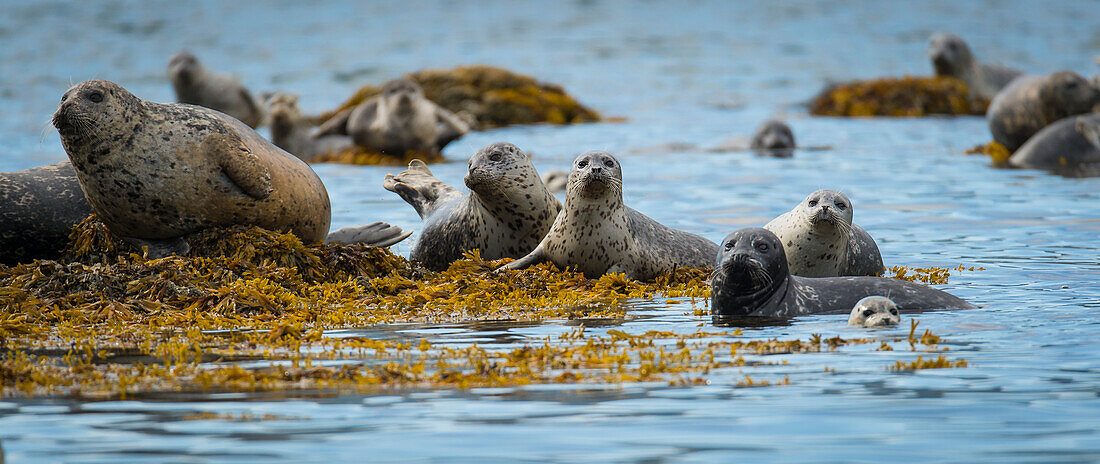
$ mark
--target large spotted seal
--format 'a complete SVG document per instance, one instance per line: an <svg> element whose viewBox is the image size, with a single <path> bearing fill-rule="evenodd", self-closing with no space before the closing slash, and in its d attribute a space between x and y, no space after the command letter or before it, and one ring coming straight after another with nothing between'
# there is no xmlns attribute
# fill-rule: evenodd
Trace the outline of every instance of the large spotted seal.
<svg viewBox="0 0 1100 464"><path fill-rule="evenodd" d="M565 204L547 235L530 254L500 269L521 269L547 260L562 268L575 267L588 278L597 278L605 273L622 272L629 278L639 280L650 280L677 267L705 267L710 266L718 246L703 237L669 228L624 205L623 199L621 166L616 158L609 153L601 151L590 151L579 156L574 162L570 173Z"/></svg>
<svg viewBox="0 0 1100 464"><path fill-rule="evenodd" d="M1100 113L1064 118L1044 128L1032 137L1009 158L1009 165L1019 168L1039 169L1052 171L1064 175L1076 177L1081 176L1100 176Z"/></svg>
<svg viewBox="0 0 1100 464"><path fill-rule="evenodd" d="M807 314L833 312L848 312L860 300L867 296L884 295L891 299L900 310L939 309L966 309L974 306L945 292L915 283L889 278L867 276L815 278L794 276L790 274L782 243L775 234L763 228L745 228L732 233L723 240L711 282L711 312L716 318L745 316L790 317Z"/></svg>
<svg viewBox="0 0 1100 464"><path fill-rule="evenodd" d="M324 123L315 134L316 137L331 135L350 135L357 145L389 155L401 156L410 151L438 153L449 143L470 131L469 125L454 114L425 98L421 87L410 78L401 78L390 81L383 85L380 95L370 99L353 108L343 111Z"/></svg>
<svg viewBox="0 0 1100 464"><path fill-rule="evenodd" d="M189 248L181 236L204 228L240 224L292 232L307 243L323 241L330 225L330 199L319 177L304 162L269 143L238 120L207 108L178 104L161 104L143 101L113 82L94 80L78 84L65 92L53 119L90 206L112 232L140 245L148 245L151 256L185 252Z"/></svg>
<svg viewBox="0 0 1100 464"><path fill-rule="evenodd" d="M754 150L759 156L770 156L784 158L788 158L793 156L793 151L796 146L793 132L789 126L783 121L776 119L769 119L759 126L753 136L750 143L750 149Z"/></svg>
<svg viewBox="0 0 1100 464"><path fill-rule="evenodd" d="M322 154L337 152L350 148L355 145L350 137L345 135L329 135L317 137L313 137L311 133L313 125L309 119L302 114L299 108L297 96L277 93L271 96L267 102L271 136L272 141L275 145L307 162Z"/></svg>
<svg viewBox="0 0 1100 464"><path fill-rule="evenodd" d="M482 148L470 159L465 181L471 192L464 196L456 189L435 178L423 162L414 159L407 170L396 175L386 175L383 187L396 193L416 209L423 220L423 231L411 254L411 258L434 270L443 270L469 250L478 249L484 259L519 258L533 250L549 229L561 207L560 202L547 190L527 155L515 145L508 143L494 143Z"/></svg>
<svg viewBox="0 0 1100 464"><path fill-rule="evenodd" d="M868 275L876 276L884 273L885 269L877 244L867 232L853 223L853 206L847 196L839 191L824 189L810 194L792 210L767 223L764 227L777 235L783 243L787 256L789 270L792 274L807 277L826 277Z"/></svg>
<svg viewBox="0 0 1100 464"><path fill-rule="evenodd" d="M883 327L896 325L901 321L900 313L895 303L888 298L876 295L866 297L858 301L855 306L849 314L848 325L852 325L866 327Z"/></svg>
<svg viewBox="0 0 1100 464"><path fill-rule="evenodd" d="M965 41L955 34L947 33L937 33L932 36L928 54L933 64L936 76L946 76L958 78L967 84L971 98L975 97L990 100L1014 79L1022 75L1021 71L1003 66L984 64L977 61Z"/></svg>
<svg viewBox="0 0 1100 464"><path fill-rule="evenodd" d="M0 173L0 263L11 265L36 259L56 259L68 241L68 237L73 227L92 213L81 189L75 170L69 160L60 163L14 172Z"/></svg>
<svg viewBox="0 0 1100 464"><path fill-rule="evenodd" d="M190 52L182 51L171 57L168 67L168 75L176 94L178 103L198 105L225 113L239 120L252 128L260 127L264 119L264 112L262 106L242 84L232 76L215 72L207 69Z"/></svg>
<svg viewBox="0 0 1100 464"><path fill-rule="evenodd" d="M1049 124L1066 117L1090 112L1096 104L1100 104L1100 90L1083 77L1073 71L1063 71L1044 76L1027 76L1019 78L997 95L992 102L987 112L987 119L994 140L1003 145L1010 151L1015 151L1031 137Z"/></svg>

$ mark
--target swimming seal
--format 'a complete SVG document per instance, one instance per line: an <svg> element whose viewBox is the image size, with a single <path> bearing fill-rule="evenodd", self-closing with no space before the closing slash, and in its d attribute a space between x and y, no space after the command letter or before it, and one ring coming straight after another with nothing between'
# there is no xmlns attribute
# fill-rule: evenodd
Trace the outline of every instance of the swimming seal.
<svg viewBox="0 0 1100 464"><path fill-rule="evenodd" d="M900 313L895 303L888 298L881 296L868 296L858 301L849 316L848 325L852 325L866 327L883 327L897 325L900 321Z"/></svg>
<svg viewBox="0 0 1100 464"><path fill-rule="evenodd" d="M301 112L298 105L298 97L294 95L275 93L267 101L267 105L270 124L271 140L275 145L307 162L323 154L339 152L350 148L355 145L351 138L345 135L330 135L313 137L311 133L313 125L309 118L305 117Z"/></svg>
<svg viewBox="0 0 1100 464"><path fill-rule="evenodd" d="M758 316L783 318L816 313L847 312L860 300L867 296L882 295L889 297L902 311L926 309L966 309L974 306L948 293L915 283L896 279L868 276L815 278L794 276L788 271L783 245L775 234L763 228L745 228L731 233L724 239L711 280L711 312L717 319L725 317Z"/></svg>
<svg viewBox="0 0 1100 464"><path fill-rule="evenodd" d="M231 76L206 69L195 56L186 51L181 51L171 58L168 67L168 76L176 93L178 102L201 106L219 111L235 118L252 128L259 127L264 121L264 112L262 106L241 83Z"/></svg>
<svg viewBox="0 0 1100 464"><path fill-rule="evenodd" d="M314 137L332 135L350 135L357 145L388 155L402 156L409 151L438 153L449 143L470 131L469 125L454 114L425 98L421 87L410 78L399 78L384 84L379 95L366 101L355 107L341 112L320 126Z"/></svg>
<svg viewBox="0 0 1100 464"><path fill-rule="evenodd" d="M508 143L494 143L480 149L469 161L465 182L472 192L464 196L456 189L436 179L421 160L412 160L407 170L395 175L386 175L383 187L398 194L416 210L423 220L423 230L409 257L432 270L445 270L452 262L462 258L466 251L478 249L482 258L489 260L522 257L535 248L549 229L561 207L560 202L547 190L527 155L515 145Z"/></svg>
<svg viewBox="0 0 1100 464"><path fill-rule="evenodd" d="M591 280L607 273L620 272L634 280L651 280L660 274L671 271L678 267L709 267L718 248L713 242L697 235L669 228L623 204L621 167L617 159L609 153L601 151L589 151L576 158L571 169L564 206L546 236L530 254L500 269L522 269L544 261L550 261L560 268L575 267Z"/></svg>
<svg viewBox="0 0 1100 464"><path fill-rule="evenodd" d="M1100 89L1096 88L1085 78L1074 72L1064 71L1044 76L1027 76L1019 78L998 94L991 104L987 112L987 120L994 139L1010 151L1016 151L1031 137L1045 127L1065 117L1091 112L1094 106L1100 103Z"/></svg>
<svg viewBox="0 0 1100 464"><path fill-rule="evenodd" d="M172 253L185 253L190 248L181 236L210 227L254 225L276 231L290 231L308 244L323 241L331 223L329 196L319 177L302 161L268 142L240 121L213 110L185 104L160 104L141 100L117 84L107 81L94 80L83 82L66 91L53 118L91 209L113 233L140 246L149 246L149 256L157 257Z"/></svg>
<svg viewBox="0 0 1100 464"><path fill-rule="evenodd" d="M828 277L865 275L874 276L883 275L885 268L877 244L867 232L853 223L853 206L847 196L839 191L824 189L810 194L792 210L767 223L764 227L777 235L783 244L787 255L789 269L792 274L807 277Z"/></svg>
<svg viewBox="0 0 1100 464"><path fill-rule="evenodd" d="M750 142L750 149L754 150L759 156L770 156L784 158L792 157L795 146L795 141L792 129L785 122L775 119L770 119L761 124L756 130Z"/></svg>
<svg viewBox="0 0 1100 464"><path fill-rule="evenodd" d="M1020 168L1041 169L1072 177L1096 176L1100 174L1100 113L1064 118L1044 128L1033 136L1008 159L1009 166Z"/></svg>
<svg viewBox="0 0 1100 464"><path fill-rule="evenodd" d="M82 192L75 170L69 160L58 163L14 172L0 173L0 263L11 265L36 259L54 259L60 256L73 227L89 216L92 211Z"/></svg>
<svg viewBox="0 0 1100 464"><path fill-rule="evenodd" d="M967 84L971 96L987 100L992 99L998 92L1023 73L1018 70L998 65L980 64L974 57L965 41L955 34L945 33L937 33L932 36L928 54L932 61L936 76L945 76L958 78Z"/></svg>

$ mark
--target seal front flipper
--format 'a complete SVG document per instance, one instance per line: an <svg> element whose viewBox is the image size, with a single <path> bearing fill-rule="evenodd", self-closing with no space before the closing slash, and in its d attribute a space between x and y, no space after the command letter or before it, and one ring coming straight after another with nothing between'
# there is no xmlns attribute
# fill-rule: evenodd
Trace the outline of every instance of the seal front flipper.
<svg viewBox="0 0 1100 464"><path fill-rule="evenodd" d="M386 175L383 185L385 189L396 193L416 210L422 219L427 217L441 205L451 200L461 197L461 193L456 189L437 179L424 162L418 159L413 159L410 163L407 170L395 175L391 174Z"/></svg>
<svg viewBox="0 0 1100 464"><path fill-rule="evenodd" d="M436 150L440 151L449 143L463 136L471 130L470 125L453 113L441 107L435 107L435 115L438 123L441 127L435 141L435 146Z"/></svg>
<svg viewBox="0 0 1100 464"><path fill-rule="evenodd" d="M202 150L214 160L222 169L231 182L249 196L257 200L262 200L268 197L273 191L270 174L267 168L261 161L239 138L224 134L217 134L206 137L202 144Z"/></svg>
<svg viewBox="0 0 1100 464"><path fill-rule="evenodd" d="M340 112L321 124L318 128L312 135L313 139L328 135L348 135L347 124L351 113L354 108L350 108Z"/></svg>
<svg viewBox="0 0 1100 464"><path fill-rule="evenodd" d="M368 225L349 226L342 228L329 234L325 241L345 245L361 244L378 247L388 247L403 240L411 235L413 231L404 231L400 228L383 222L376 222Z"/></svg>
<svg viewBox="0 0 1100 464"><path fill-rule="evenodd" d="M157 259L173 255L183 256L189 252L190 248L186 240L181 237L159 240L150 240L127 237L123 239L141 249L145 249L144 254L147 259Z"/></svg>
<svg viewBox="0 0 1100 464"><path fill-rule="evenodd" d="M494 272L499 273L505 270L521 270L548 260L548 258L542 245L540 244L537 248L527 255L498 268Z"/></svg>

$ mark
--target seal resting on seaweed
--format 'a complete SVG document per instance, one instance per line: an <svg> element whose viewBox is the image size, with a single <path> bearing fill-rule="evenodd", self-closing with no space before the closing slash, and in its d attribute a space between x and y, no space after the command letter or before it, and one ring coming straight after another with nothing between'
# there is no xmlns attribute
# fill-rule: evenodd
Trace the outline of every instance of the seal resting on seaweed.
<svg viewBox="0 0 1100 464"><path fill-rule="evenodd" d="M1100 113L1064 118L1044 128L1032 137L1008 159L1009 166L1020 168L1042 169L1073 177L1094 176L1100 175Z"/></svg>
<svg viewBox="0 0 1100 464"><path fill-rule="evenodd" d="M350 135L356 144L367 149L394 156L404 156L408 151L438 153L449 143L470 131L469 125L454 114L425 98L422 89L415 81L407 77L390 81L384 84L379 95L366 101L355 107L342 111L321 125L314 137L334 135Z"/></svg>
<svg viewBox="0 0 1100 464"><path fill-rule="evenodd" d="M309 118L304 117L298 105L298 96L276 93L269 98L267 102L272 142L277 146L307 162L312 160L319 155L337 152L351 148L355 145L351 138L345 135L330 135L315 137L311 134L313 125Z"/></svg>
<svg viewBox="0 0 1100 464"><path fill-rule="evenodd" d="M872 276L883 275L885 268L877 244L867 232L853 223L853 206L847 196L839 191L824 189L813 192L794 208L766 224L764 228L776 234L784 245L790 272L795 275L810 277L828 277L866 275Z"/></svg>
<svg viewBox="0 0 1100 464"><path fill-rule="evenodd" d="M53 120L91 208L113 233L139 246L149 246L149 254L155 257L173 253L185 253L189 248L182 236L205 228L234 225L254 225L276 231L290 231L307 243L323 241L330 225L330 206L328 194L320 179L307 164L271 144L240 121L213 110L185 104L160 104L141 100L118 85L108 81L84 81L65 92Z"/></svg>
<svg viewBox="0 0 1100 464"><path fill-rule="evenodd" d="M1073 71L1063 71L1044 76L1027 76L1019 78L997 95L992 102L987 112L987 120L994 139L1010 151L1016 151L1031 137L1045 127L1059 120L1069 116L1091 112L1094 106L1100 103L1100 88L1095 87L1083 77Z"/></svg>
<svg viewBox="0 0 1100 464"><path fill-rule="evenodd" d="M928 54L933 64L936 76L956 77L966 83L971 97L975 97L990 100L1002 89L1015 79L1023 74L1021 71L1003 66L986 64L978 62L964 40L955 34L941 32L932 36Z"/></svg>
<svg viewBox="0 0 1100 464"><path fill-rule="evenodd" d="M883 327L897 325L900 321L900 313L895 303L888 298L876 295L866 297L858 301L849 316L848 325L852 325L866 327Z"/></svg>
<svg viewBox="0 0 1100 464"><path fill-rule="evenodd" d="M535 248L549 229L561 207L560 202L546 188L527 155L515 145L508 143L494 143L482 148L470 159L465 181L471 192L464 196L456 189L435 178L427 166L420 160L411 161L407 170L395 175L387 174L383 187L396 193L416 209L423 221L423 231L410 256L432 270L444 270L467 251L478 249L483 259L520 258Z"/></svg>
<svg viewBox="0 0 1100 464"><path fill-rule="evenodd" d="M0 263L11 265L36 259L53 259L58 257L67 243L73 227L92 214L72 164L68 160L58 163L14 172L0 173Z"/></svg>
<svg viewBox="0 0 1100 464"><path fill-rule="evenodd" d="M182 51L171 57L168 67L168 74L179 103L191 104L201 106L219 111L235 118L252 128L260 127L264 120L264 112L262 106L242 84L232 76L215 72L207 69L190 52Z"/></svg>
<svg viewBox="0 0 1100 464"><path fill-rule="evenodd" d="M650 280L677 267L706 267L710 265L717 250L716 244L700 236L667 227L623 204L621 167L617 159L609 153L601 151L590 151L579 156L574 162L569 176L565 204L548 233L531 253L502 267L501 269L522 269L544 261L550 261L560 268L575 267L588 278L597 278L605 273L622 272L629 278L639 280Z"/></svg>
<svg viewBox="0 0 1100 464"><path fill-rule="evenodd" d="M975 306L945 292L919 284L896 279L870 276L813 278L790 275L782 242L772 232L762 228L744 228L731 233L723 240L711 281L711 312L716 318L745 316L790 317L815 313L848 312L860 300L868 296L884 295L890 298L900 310L943 309L967 309Z"/></svg>

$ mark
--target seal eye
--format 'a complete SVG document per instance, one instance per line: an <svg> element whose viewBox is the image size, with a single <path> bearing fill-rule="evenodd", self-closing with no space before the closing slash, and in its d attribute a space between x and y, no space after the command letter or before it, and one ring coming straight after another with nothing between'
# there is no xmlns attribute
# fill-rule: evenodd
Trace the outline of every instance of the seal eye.
<svg viewBox="0 0 1100 464"><path fill-rule="evenodd" d="M97 103L102 102L103 98L103 94L102 93L97 91L94 91L87 94L87 99L95 103Z"/></svg>
<svg viewBox="0 0 1100 464"><path fill-rule="evenodd" d="M490 161L497 162L502 159L502 155L499 153L494 153L489 156Z"/></svg>
<svg viewBox="0 0 1100 464"><path fill-rule="evenodd" d="M588 165L588 161L586 160L582 160L577 163L578 167L583 168L587 166Z"/></svg>
<svg viewBox="0 0 1100 464"><path fill-rule="evenodd" d="M865 318L870 317L873 313L873 311L869 309L863 311L863 315Z"/></svg>
<svg viewBox="0 0 1100 464"><path fill-rule="evenodd" d="M733 249L735 245L735 241L730 241L725 244L725 250L731 250Z"/></svg>
<svg viewBox="0 0 1100 464"><path fill-rule="evenodd" d="M613 167L614 166L614 162L612 160L608 159L604 161L605 166L609 167Z"/></svg>
<svg viewBox="0 0 1100 464"><path fill-rule="evenodd" d="M819 201L814 200L810 200L807 204L811 207L817 206L818 202Z"/></svg>
<svg viewBox="0 0 1100 464"><path fill-rule="evenodd" d="M895 308L891 308L890 311L890 313L894 315L898 315L898 310Z"/></svg>
<svg viewBox="0 0 1100 464"><path fill-rule="evenodd" d="M846 203L842 202L838 202L834 204L838 208L843 209L847 207Z"/></svg>
<svg viewBox="0 0 1100 464"><path fill-rule="evenodd" d="M68 96L67 94L63 94L63 96L61 98L61 102L65 102L66 101Z"/></svg>
<svg viewBox="0 0 1100 464"><path fill-rule="evenodd" d="M769 247L767 243L758 243L756 246L757 249L762 252L767 252L769 248Z"/></svg>

